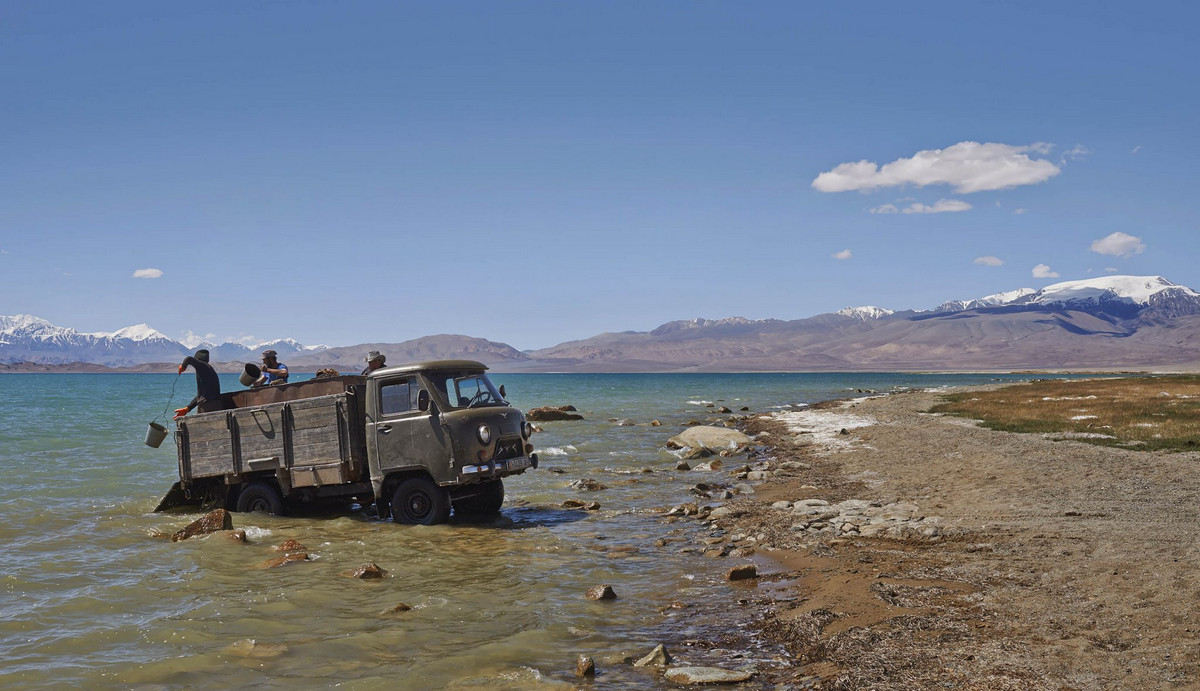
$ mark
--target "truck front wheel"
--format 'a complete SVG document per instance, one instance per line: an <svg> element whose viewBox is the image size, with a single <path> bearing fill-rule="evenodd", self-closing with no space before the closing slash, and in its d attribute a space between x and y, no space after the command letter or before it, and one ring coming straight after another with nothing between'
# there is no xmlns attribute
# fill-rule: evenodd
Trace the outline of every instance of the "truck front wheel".
<svg viewBox="0 0 1200 691"><path fill-rule="evenodd" d="M237 498L236 508L237 512L254 512L258 511L276 515L283 515L283 499L278 489L271 484L264 482L252 482L242 489Z"/></svg>
<svg viewBox="0 0 1200 691"><path fill-rule="evenodd" d="M430 525L444 523L450 518L451 504L448 492L427 478L414 477L402 481L397 487L393 495L391 506L392 517L396 523Z"/></svg>

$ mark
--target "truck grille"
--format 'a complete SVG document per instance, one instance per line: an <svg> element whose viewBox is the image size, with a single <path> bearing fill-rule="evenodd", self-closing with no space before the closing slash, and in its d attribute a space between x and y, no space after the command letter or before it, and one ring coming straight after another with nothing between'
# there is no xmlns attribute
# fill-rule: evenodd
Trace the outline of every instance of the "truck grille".
<svg viewBox="0 0 1200 691"><path fill-rule="evenodd" d="M494 460L504 460L523 456L523 445L521 439L501 439L497 441Z"/></svg>

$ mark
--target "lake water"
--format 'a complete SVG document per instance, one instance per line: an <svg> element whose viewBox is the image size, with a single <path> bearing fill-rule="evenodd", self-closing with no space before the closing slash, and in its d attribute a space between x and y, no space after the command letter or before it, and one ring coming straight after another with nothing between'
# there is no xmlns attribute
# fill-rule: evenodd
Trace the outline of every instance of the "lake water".
<svg viewBox="0 0 1200 691"><path fill-rule="evenodd" d="M1017 375L805 374L494 374L515 407L574 404L585 421L546 423L534 438L543 467L509 479L503 516L492 523L405 527L358 514L287 517L234 513L234 525L248 531L249 545L219 535L173 543L152 536L176 531L195 518L151 512L178 474L172 439L156 450L143 445L147 423L194 396L194 376L186 375L14 374L0 376L0 686L7 690L72 686L146 688L307 688L341 683L353 689L496 688L572 688L576 655L594 656L602 684L610 688L649 689L670 686L655 674L620 663L623 656L641 656L662 641L683 661L729 665L734 644L746 665L778 653L757 643L734 607L710 617L700 608L672 609L672 602L719 603L737 600L723 575L730 562L680 552L682 541L656 547L656 540L681 527L652 510L688 502L687 488L705 476L672 471L679 459L663 446L689 420L712 415L708 403L760 413L873 391L1024 380ZM286 538L306 544L313 561L262 568ZM389 572L382 580L362 581L341 574L372 562ZM610 583L619 599L600 603L583 598L588 587ZM570 498L601 502L600 512L570 511L558 505ZM586 476L609 486L598 492L577 492L567 484ZM222 376L223 391L241 388L234 375ZM411 611L382 614L402 601Z"/></svg>

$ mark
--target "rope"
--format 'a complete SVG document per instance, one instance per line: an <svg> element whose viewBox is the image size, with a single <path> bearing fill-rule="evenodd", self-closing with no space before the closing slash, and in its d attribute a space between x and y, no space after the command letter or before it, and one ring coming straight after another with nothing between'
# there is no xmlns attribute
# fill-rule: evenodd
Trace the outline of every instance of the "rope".
<svg viewBox="0 0 1200 691"><path fill-rule="evenodd" d="M171 409L170 406L175 394L177 384L183 373L178 373L176 379L173 381L171 393L161 414L152 420L152 422L156 422L161 419L165 418Z"/></svg>

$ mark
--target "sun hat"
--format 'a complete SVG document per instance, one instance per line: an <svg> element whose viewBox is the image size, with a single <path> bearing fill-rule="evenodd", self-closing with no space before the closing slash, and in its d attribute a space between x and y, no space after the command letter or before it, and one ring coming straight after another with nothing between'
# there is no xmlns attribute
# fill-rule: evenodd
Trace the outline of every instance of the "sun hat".
<svg viewBox="0 0 1200 691"><path fill-rule="evenodd" d="M381 361L381 362L386 361L386 357L379 352L380 351L370 351L364 359L365 362L369 363L377 359Z"/></svg>

